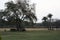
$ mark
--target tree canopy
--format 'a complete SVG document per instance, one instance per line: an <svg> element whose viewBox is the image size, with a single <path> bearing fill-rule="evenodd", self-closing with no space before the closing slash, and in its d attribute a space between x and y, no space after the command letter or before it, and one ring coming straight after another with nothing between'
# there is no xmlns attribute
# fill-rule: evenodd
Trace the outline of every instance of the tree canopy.
<svg viewBox="0 0 60 40"><path fill-rule="evenodd" d="M37 21L37 19L35 15L35 12L36 11L32 10L33 9L35 8L30 6L34 4L32 4L30 5L27 0L22 1L24 2L17 1L17 3L15 3L12 1L5 3L6 7L4 11L3 10L4 16L3 14L2 18L5 17L4 20L5 18L8 22L12 23L12 22L16 23L17 27L17 30L19 30L19 26L21 29L21 27L24 23L22 22L27 21L33 23ZM35 11L34 12L33 12L31 11Z"/></svg>

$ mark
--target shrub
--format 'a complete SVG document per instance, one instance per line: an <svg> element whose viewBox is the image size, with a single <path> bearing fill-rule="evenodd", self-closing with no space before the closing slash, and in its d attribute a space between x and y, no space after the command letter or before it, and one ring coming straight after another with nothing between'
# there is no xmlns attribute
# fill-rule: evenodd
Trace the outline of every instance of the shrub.
<svg viewBox="0 0 60 40"><path fill-rule="evenodd" d="M4 32L8 31L6 30L5 28Z"/></svg>
<svg viewBox="0 0 60 40"><path fill-rule="evenodd" d="M23 32L27 30L23 29L25 28L18 30Z"/></svg>
<svg viewBox="0 0 60 40"><path fill-rule="evenodd" d="M26 31L24 28L22 31Z"/></svg>
<svg viewBox="0 0 60 40"><path fill-rule="evenodd" d="M16 31L16 29L10 29L10 31Z"/></svg>

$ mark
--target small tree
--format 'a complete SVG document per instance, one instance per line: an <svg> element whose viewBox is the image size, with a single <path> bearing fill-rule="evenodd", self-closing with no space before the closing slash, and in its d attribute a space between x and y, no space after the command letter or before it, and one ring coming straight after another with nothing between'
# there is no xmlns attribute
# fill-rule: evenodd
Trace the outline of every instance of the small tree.
<svg viewBox="0 0 60 40"><path fill-rule="evenodd" d="M43 17L42 21L43 20L44 20L43 23L44 26L47 26L47 20L48 18L47 17Z"/></svg>
<svg viewBox="0 0 60 40"><path fill-rule="evenodd" d="M46 22L47 21L47 17L43 17L42 20L44 20Z"/></svg>

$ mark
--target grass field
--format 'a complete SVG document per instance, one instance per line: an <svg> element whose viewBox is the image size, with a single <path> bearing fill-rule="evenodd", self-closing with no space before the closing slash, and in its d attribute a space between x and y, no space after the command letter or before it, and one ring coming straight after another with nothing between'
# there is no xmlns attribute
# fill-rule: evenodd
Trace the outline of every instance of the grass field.
<svg viewBox="0 0 60 40"><path fill-rule="evenodd" d="M44 30L46 31L40 30L42 31L32 31L20 32L0 32L1 34L2 40L60 40L60 31L50 31Z"/></svg>

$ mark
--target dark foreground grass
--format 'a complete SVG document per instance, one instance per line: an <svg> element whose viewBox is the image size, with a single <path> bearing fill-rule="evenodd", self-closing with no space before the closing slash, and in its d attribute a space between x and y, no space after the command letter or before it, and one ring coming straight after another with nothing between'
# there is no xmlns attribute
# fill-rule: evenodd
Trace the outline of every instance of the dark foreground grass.
<svg viewBox="0 0 60 40"><path fill-rule="evenodd" d="M2 40L60 40L60 31L30 31L28 32L1 32Z"/></svg>

